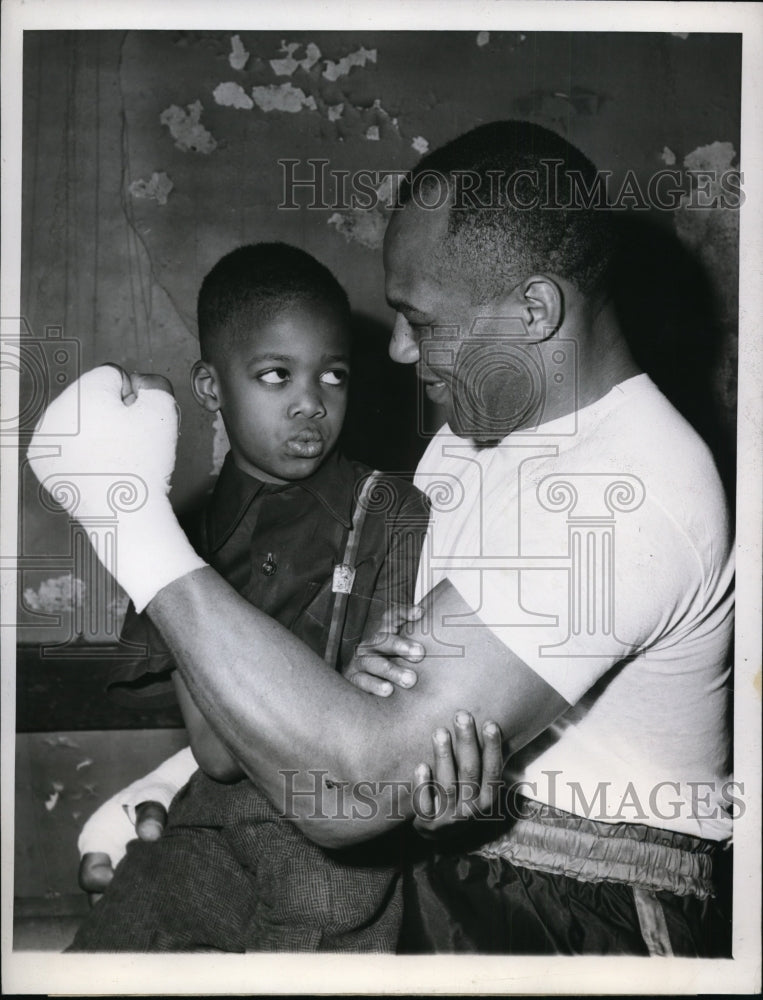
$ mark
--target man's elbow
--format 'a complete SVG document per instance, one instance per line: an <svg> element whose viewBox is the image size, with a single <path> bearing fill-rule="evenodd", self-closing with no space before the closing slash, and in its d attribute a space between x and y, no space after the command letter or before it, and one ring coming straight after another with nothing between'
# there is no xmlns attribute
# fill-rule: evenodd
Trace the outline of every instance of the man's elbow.
<svg viewBox="0 0 763 1000"><path fill-rule="evenodd" d="M379 824L370 820L346 817L329 817L321 819L312 819L299 818L294 822L307 838L325 850L338 850L347 849L373 839L383 833L388 831L390 827L387 823Z"/></svg>
<svg viewBox="0 0 763 1000"><path fill-rule="evenodd" d="M200 768L207 776L220 783L232 783L246 776L238 762L215 741L202 739L192 739L191 743L194 756Z"/></svg>

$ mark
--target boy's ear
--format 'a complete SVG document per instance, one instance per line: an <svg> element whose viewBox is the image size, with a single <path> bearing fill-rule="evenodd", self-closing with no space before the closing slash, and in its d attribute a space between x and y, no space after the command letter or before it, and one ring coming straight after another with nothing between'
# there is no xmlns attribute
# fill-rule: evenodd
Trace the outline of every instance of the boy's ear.
<svg viewBox="0 0 763 1000"><path fill-rule="evenodd" d="M199 404L209 412L216 412L220 409L221 403L219 396L216 373L213 365L207 363L202 360L198 360L194 364L191 371L191 386L194 397Z"/></svg>
<svg viewBox="0 0 763 1000"><path fill-rule="evenodd" d="M521 286L523 316L529 336L535 341L545 341L555 334L561 325L564 317L564 292L558 283L547 275L535 274L525 279Z"/></svg>

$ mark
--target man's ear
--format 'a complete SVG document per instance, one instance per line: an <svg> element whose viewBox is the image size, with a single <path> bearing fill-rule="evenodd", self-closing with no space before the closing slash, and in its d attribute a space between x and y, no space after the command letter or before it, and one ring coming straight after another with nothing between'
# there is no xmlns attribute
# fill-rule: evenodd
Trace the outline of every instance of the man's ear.
<svg viewBox="0 0 763 1000"><path fill-rule="evenodd" d="M555 334L561 325L564 317L564 292L560 285L546 274L536 274L529 277L522 283L521 292L523 299L525 321L531 338L536 341L545 341Z"/></svg>
<svg viewBox="0 0 763 1000"><path fill-rule="evenodd" d="M191 386L194 397L199 404L209 412L216 412L220 409L221 403L216 374L214 366L202 360L198 360L194 364L191 371Z"/></svg>

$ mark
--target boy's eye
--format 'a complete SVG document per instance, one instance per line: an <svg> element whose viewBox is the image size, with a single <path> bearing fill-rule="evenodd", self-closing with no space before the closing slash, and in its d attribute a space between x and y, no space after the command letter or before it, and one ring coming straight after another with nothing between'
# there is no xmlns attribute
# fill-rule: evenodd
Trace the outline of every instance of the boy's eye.
<svg viewBox="0 0 763 1000"><path fill-rule="evenodd" d="M334 369L323 372L320 377L321 381L325 384L336 386L344 385L348 377L348 371L341 369Z"/></svg>
<svg viewBox="0 0 763 1000"><path fill-rule="evenodd" d="M267 384L281 384L287 381L289 377L289 371L283 368L275 368L262 372L258 373L257 378L258 380Z"/></svg>

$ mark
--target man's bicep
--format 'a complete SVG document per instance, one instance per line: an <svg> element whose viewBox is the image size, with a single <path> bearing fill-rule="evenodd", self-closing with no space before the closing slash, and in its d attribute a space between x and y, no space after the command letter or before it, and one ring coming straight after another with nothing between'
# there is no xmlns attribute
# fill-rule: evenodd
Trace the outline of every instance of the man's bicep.
<svg viewBox="0 0 763 1000"><path fill-rule="evenodd" d="M416 667L420 679L412 690L394 694L404 724L398 732L397 749L408 756L407 764L411 764L410 753L416 748L414 764L420 759L422 748L428 757L432 729L450 724L456 711L462 708L471 712L478 724L490 719L500 724L509 753L513 753L541 732L569 707L568 702L515 654L481 621L449 581L444 580L423 601L425 612L421 622L405 630L410 636L423 644L426 651L425 659Z"/></svg>

